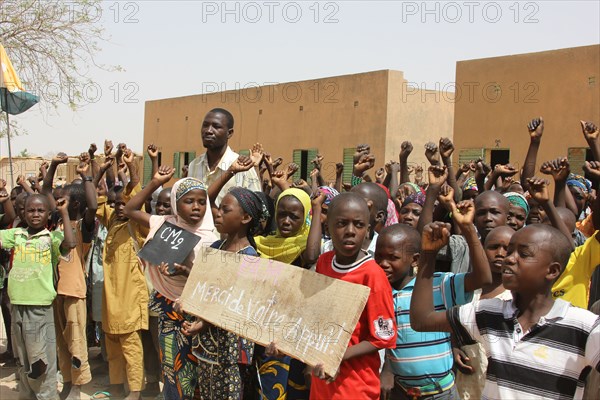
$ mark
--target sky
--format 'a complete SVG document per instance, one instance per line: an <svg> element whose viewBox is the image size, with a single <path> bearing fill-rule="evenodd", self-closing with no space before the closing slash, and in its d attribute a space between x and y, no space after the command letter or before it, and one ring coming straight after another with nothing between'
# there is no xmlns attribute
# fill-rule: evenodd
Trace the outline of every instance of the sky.
<svg viewBox="0 0 600 400"><path fill-rule="evenodd" d="M99 64L122 66L123 72L110 72L84 66L96 84L82 89L87 93L85 107L74 113L64 104L52 115L38 105L14 118L29 134L12 138L13 155L25 149L31 154L46 156L62 151L74 155L86 150L92 141L100 146L105 138L125 143L136 152L142 152L144 107L145 101L210 92L216 86L228 91L239 87L288 82L387 69L404 71L404 78L421 88L436 89L454 83L457 61L596 44L600 43L600 1L458 1L454 2L386 1L105 1L98 13L109 40L101 43L102 51L96 56ZM6 138L0 140L0 156L7 156Z"/></svg>

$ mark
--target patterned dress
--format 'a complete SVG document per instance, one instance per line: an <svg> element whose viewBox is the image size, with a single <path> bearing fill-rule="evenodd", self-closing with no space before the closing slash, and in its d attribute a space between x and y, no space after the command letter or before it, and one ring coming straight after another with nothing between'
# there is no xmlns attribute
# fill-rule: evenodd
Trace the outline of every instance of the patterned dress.
<svg viewBox="0 0 600 400"><path fill-rule="evenodd" d="M199 390L201 399L222 400L233 400L242 399L244 390L248 389L249 382L248 377L248 366L251 362L255 344L230 332L215 326L211 325L193 338L193 354L198 358ZM248 246L237 253L246 255L259 256L254 248ZM220 249L223 243L222 241L217 241L210 247Z"/></svg>
<svg viewBox="0 0 600 400"><path fill-rule="evenodd" d="M192 352L192 338L181 333L182 325L187 319L182 315L173 310L173 302L154 290L150 304L150 310L159 314L159 338L160 358L162 366L163 380L163 395L165 399L174 400L192 400L198 383L198 361ZM187 317L188 322L192 317Z"/></svg>

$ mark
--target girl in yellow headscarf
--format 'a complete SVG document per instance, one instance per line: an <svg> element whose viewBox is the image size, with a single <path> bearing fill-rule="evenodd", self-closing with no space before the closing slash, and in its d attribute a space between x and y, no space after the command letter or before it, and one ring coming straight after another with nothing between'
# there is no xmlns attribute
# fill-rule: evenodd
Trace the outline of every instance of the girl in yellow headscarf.
<svg viewBox="0 0 600 400"><path fill-rule="evenodd" d="M311 200L307 193L300 189L294 188L290 188L281 193L276 203L274 220L275 219L277 229L275 233L266 237L258 236L255 239L257 245L257 249L261 257L276 260L284 263L302 267L307 267L303 260L303 254L306 250L308 235L310 228L310 220Z"/></svg>
<svg viewBox="0 0 600 400"><path fill-rule="evenodd" d="M281 193L276 203L274 217L277 228L275 233L266 237L259 236L255 237L258 252L262 258L266 258L301 267L310 267L303 261L307 258L303 256L306 249L310 225L311 200L307 193L300 189L290 188ZM264 354L264 348L257 346L255 350L255 357L259 373L260 382L258 386L260 398L269 400L284 399L288 400L305 399L309 398L309 391L305 381L304 374L305 365L299 361L288 356L282 357L269 357Z"/></svg>

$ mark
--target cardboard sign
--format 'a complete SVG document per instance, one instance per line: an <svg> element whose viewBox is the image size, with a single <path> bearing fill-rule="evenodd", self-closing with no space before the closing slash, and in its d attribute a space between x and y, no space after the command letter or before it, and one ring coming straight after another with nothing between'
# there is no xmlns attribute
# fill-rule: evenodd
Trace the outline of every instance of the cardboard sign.
<svg viewBox="0 0 600 400"><path fill-rule="evenodd" d="M274 341L277 345L278 350L312 366L323 362L327 374L333 376L336 372L370 293L370 288L338 280L297 267L270 260L207 248L203 249L196 254L194 266L181 296L184 310L226 330L265 346Z"/></svg>
<svg viewBox="0 0 600 400"><path fill-rule="evenodd" d="M155 265L159 265L163 262L167 263L172 267L174 263L181 264L193 250L200 240L200 237L186 230L168 222L164 222L162 226L158 229L153 238L144 245L138 254L139 257Z"/></svg>

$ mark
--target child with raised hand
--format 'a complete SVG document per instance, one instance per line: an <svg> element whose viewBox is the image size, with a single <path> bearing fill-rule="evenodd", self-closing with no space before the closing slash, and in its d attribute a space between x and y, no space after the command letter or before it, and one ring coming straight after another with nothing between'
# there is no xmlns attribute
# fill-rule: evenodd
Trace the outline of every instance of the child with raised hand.
<svg viewBox="0 0 600 400"><path fill-rule="evenodd" d="M148 329L148 291L144 274L135 250L144 239L145 233L135 221L130 221L124 211L125 206L132 196L139 192L139 179L133 153L123 145L122 156L130 175L127 185L123 187L113 187L114 199L114 206L109 205L107 196L98 196L96 216L101 224L107 228L107 235L103 252L104 289L102 300L102 328L104 332L109 369L109 376L112 395L124 393L124 383L127 382L130 392L126 400L139 399L143 384L143 350L140 331ZM102 176L98 176L94 182L99 182Z"/></svg>
<svg viewBox="0 0 600 400"><path fill-rule="evenodd" d="M487 367L487 357L481 344L477 343L472 345L465 345L460 348L453 348L455 363L457 367L456 376L456 385L459 399L479 399L483 389ZM511 299L512 295L510 291L506 290L502 284L502 268L510 240L515 232L509 225L496 227L487 235L484 245L484 249L492 276L492 282L474 293L472 302L490 298Z"/></svg>
<svg viewBox="0 0 600 400"><path fill-rule="evenodd" d="M61 257L58 267L59 280L57 286L57 296L54 303L54 310L59 366L63 379L63 387L60 398L73 399L80 399L81 386L90 382L92 378L88 358L87 333L87 304L86 300L87 288L85 272L85 260L95 228L95 219L97 208L96 190L92 183L91 168L90 164L84 161L87 158L80 158L81 162L76 169L83 183L66 185L63 189L63 195L69 198L69 205L68 209L70 225L62 221L59 227L62 231L73 230L78 245L73 248L67 257Z"/></svg>
<svg viewBox="0 0 600 400"><path fill-rule="evenodd" d="M328 224L333 243L334 250L320 256L317 263L317 272L344 281L367 286L371 289L366 305L353 332L347 349L343 357L337 377L326 377L321 363L312 370L313 375L319 379L311 379L310 399L380 399L379 369L380 365L379 349L393 348L396 341L396 328L394 317L391 288L384 271L374 260L372 256L361 248L369 227L370 213L368 204L360 194L351 192L338 195L331 202L328 213Z"/></svg>
<svg viewBox="0 0 600 400"><path fill-rule="evenodd" d="M452 348L449 334L444 332L436 332L429 335L419 335L412 329L408 313L414 293L415 280L412 274L412 263L418 260L420 237L417 230L398 235L399 228L395 228L396 237L383 238L376 252L376 261L385 269L397 274L387 273L392 285L398 330L398 337L395 349L387 351L386 360L382 374L382 389L387 398L409 398L413 396L437 396L437 398L456 398L457 394L454 382ZM461 201L458 205L451 201L452 216L466 240L474 267L472 272L456 274L436 272L433 276L435 289L434 294L434 306L436 310L448 310L457 305L465 304L471 301L475 290L491 283L491 274L489 265L473 224L475 210L473 201ZM402 251L408 252L402 257Z"/></svg>
<svg viewBox="0 0 600 400"><path fill-rule="evenodd" d="M176 264L174 272L170 272L169 268L163 268L143 262L148 270L150 279L155 291L151 300L151 309L159 314L159 340L163 378L163 396L167 399L192 399L198 382L197 359L193 354L191 338L185 335L182 330L185 317L173 309L174 303L180 297L186 282L195 252L213 243L217 239L213 232L214 226L206 186L200 180L188 177L178 180L171 189L171 205L172 215L161 216L148 214L140 210L147 196L172 178L174 171L171 167L161 166L150 182L127 203L124 214L137 224L150 229L146 242L152 239L154 235L165 222L169 222L202 238L183 265Z"/></svg>
<svg viewBox="0 0 600 400"><path fill-rule="evenodd" d="M571 253L571 243L559 230L544 224L537 224L525 227L512 236L502 268L503 286L513 293L513 300L487 299L457 307L444 312L435 312L433 304L433 278L436 252L447 243L450 233L447 224L433 223L425 227L422 238L422 250L410 312L412 326L418 331L442 331L454 333L461 343L481 342L489 361L482 399L512 399L581 398L585 375L581 373L589 367L600 369L600 318L588 311L575 307L560 299L552 300L551 285L560 275Z"/></svg>
<svg viewBox="0 0 600 400"><path fill-rule="evenodd" d="M11 312L12 322L13 344L21 364L19 371L20 378L18 386L20 398L54 399L58 398L57 385L56 339L52 304L56 296L55 284L57 277L56 269L60 255L65 255L76 246L76 240L72 230L68 229L63 232L57 231L50 231L46 228L51 210L48 197L40 194L33 194L26 197L23 215L27 227L0 230L0 248L14 250L13 264L8 277L8 294L12 305ZM70 225L67 199L58 199L57 208L66 226Z"/></svg>
<svg viewBox="0 0 600 400"><path fill-rule="evenodd" d="M549 198L548 187L549 183L547 180L534 177L529 179L528 180L530 196L541 206L548 218L552 226L562 232L575 247L572 236L574 232L568 228L566 223L560 215L553 203Z"/></svg>
<svg viewBox="0 0 600 400"><path fill-rule="evenodd" d="M187 335L194 335L194 345L193 354L198 358L199 390L201 398L238 399L244 398L243 394L251 392L250 377L248 367L252 361L254 344L232 333L201 320L192 323L184 322L183 327ZM211 245L212 248L244 255L258 256L253 236L260 228L260 224L265 218L262 202L256 193L242 187L234 187L223 197L215 217L215 226L219 233L228 238L224 240L218 240Z"/></svg>

